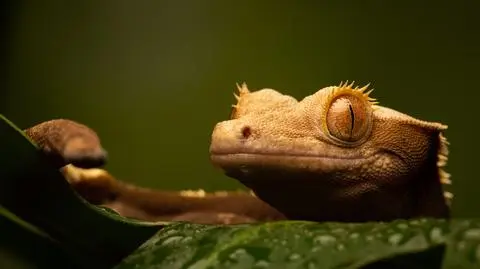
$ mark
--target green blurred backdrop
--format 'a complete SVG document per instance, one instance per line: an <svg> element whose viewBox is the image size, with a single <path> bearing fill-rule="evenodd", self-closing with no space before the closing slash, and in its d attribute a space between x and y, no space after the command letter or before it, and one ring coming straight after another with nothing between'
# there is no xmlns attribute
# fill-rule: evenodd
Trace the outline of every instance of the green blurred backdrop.
<svg viewBox="0 0 480 269"><path fill-rule="evenodd" d="M480 55L478 7L473 5L474 1L356 1L348 4L342 1L195 1L16 1L2 12L7 15L5 46L6 65L1 112L23 128L51 118L66 117L85 123L97 130L110 154L109 170L121 179L150 187L177 189L187 188L234 189L242 187L211 166L208 154L210 134L215 123L228 118L236 82L246 81L254 89L270 87L300 98L319 89L348 79L363 84L371 82L375 90L374 95L382 104L423 119L446 123L450 127L446 134L452 144L448 171L453 174L454 211L457 216L478 216L477 192L480 186L476 174L476 156L479 150L476 134L478 98L476 94Z"/></svg>

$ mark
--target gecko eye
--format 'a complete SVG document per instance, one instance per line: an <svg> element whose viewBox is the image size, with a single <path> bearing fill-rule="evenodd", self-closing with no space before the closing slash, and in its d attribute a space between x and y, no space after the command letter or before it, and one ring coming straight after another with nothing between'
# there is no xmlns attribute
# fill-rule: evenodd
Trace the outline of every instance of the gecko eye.
<svg viewBox="0 0 480 269"><path fill-rule="evenodd" d="M329 133L336 138L348 142L354 142L360 140L365 134L368 128L368 116L369 118L367 104L355 96L350 96L345 95L337 97L331 104L326 115L327 126Z"/></svg>

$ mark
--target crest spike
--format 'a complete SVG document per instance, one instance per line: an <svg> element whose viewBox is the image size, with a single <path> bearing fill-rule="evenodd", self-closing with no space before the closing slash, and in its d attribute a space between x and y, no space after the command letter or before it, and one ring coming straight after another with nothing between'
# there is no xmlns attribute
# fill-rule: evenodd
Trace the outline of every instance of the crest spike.
<svg viewBox="0 0 480 269"><path fill-rule="evenodd" d="M448 203L453 197L453 193L445 191L444 194L444 196L447 200Z"/></svg>
<svg viewBox="0 0 480 269"><path fill-rule="evenodd" d="M373 88L369 90L364 94L368 96L372 93L370 92L373 92L374 89Z"/></svg>
<svg viewBox="0 0 480 269"><path fill-rule="evenodd" d="M245 94L249 93L251 91L249 91L246 83L244 81L241 85L237 83L236 82L237 90L238 92L240 97Z"/></svg>
<svg viewBox="0 0 480 269"><path fill-rule="evenodd" d="M368 88L370 85L370 83L367 84L359 89L360 92L365 92Z"/></svg>
<svg viewBox="0 0 480 269"><path fill-rule="evenodd" d="M449 185L452 183L451 178L450 180L451 175L443 170L439 170L440 180L442 184Z"/></svg>

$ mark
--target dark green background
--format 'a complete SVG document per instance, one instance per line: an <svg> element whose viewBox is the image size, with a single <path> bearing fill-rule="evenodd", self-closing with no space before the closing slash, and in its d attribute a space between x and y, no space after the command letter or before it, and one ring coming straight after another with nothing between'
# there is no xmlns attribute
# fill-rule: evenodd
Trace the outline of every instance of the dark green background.
<svg viewBox="0 0 480 269"><path fill-rule="evenodd" d="M210 134L215 123L228 118L236 82L246 81L254 89L270 87L300 98L319 89L348 79L363 84L371 82L375 90L374 95L382 104L425 120L440 121L450 126L446 134L452 144L448 171L453 174L454 211L457 216L478 216L476 198L480 185L477 179L477 155L479 151L477 136L478 107L479 47L480 19L474 1L359 1L348 3L341 1L191 1L16 1L2 12L7 16L4 46L6 65L1 112L23 128L51 118L66 117L85 123L97 130L110 154L109 170L121 179L152 187L178 189L184 188L235 189L241 186L211 166L208 153Z"/></svg>

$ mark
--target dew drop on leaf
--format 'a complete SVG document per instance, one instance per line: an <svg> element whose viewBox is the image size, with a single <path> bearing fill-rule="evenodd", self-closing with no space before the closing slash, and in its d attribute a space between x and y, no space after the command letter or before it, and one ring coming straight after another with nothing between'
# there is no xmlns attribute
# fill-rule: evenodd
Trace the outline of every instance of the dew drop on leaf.
<svg viewBox="0 0 480 269"><path fill-rule="evenodd" d="M398 245L401 241L403 239L403 235L399 233L391 235L388 239L388 242L393 245Z"/></svg>
<svg viewBox="0 0 480 269"><path fill-rule="evenodd" d="M336 238L334 236L328 235L320 235L314 238L314 240L315 243L321 244L323 245L332 244L336 242Z"/></svg>
<svg viewBox="0 0 480 269"><path fill-rule="evenodd" d="M181 240L185 238L182 236L172 236L168 238L161 243L165 245L170 244L174 244L180 241L183 241Z"/></svg>
<svg viewBox="0 0 480 269"><path fill-rule="evenodd" d="M301 257L301 255L297 253L294 253L289 256L289 260L293 261L296 260L300 259Z"/></svg>
<svg viewBox="0 0 480 269"><path fill-rule="evenodd" d="M257 269L264 268L268 268L270 267L270 263L267 261L264 260L260 260L256 262L254 266L254 268L259 268Z"/></svg>
<svg viewBox="0 0 480 269"><path fill-rule="evenodd" d="M465 231L464 234L464 238L468 240L480 240L480 229L478 228L474 228L476 229L470 229Z"/></svg>
<svg viewBox="0 0 480 269"><path fill-rule="evenodd" d="M350 239L355 239L359 238L359 233L352 233L349 235Z"/></svg>
<svg viewBox="0 0 480 269"><path fill-rule="evenodd" d="M430 238L433 243L440 243L444 241L444 238L442 229L438 227L434 227L430 232Z"/></svg>
<svg viewBox="0 0 480 269"><path fill-rule="evenodd" d="M245 249L244 249L241 248L236 250L228 256L232 259L237 259L238 257L247 253Z"/></svg>

